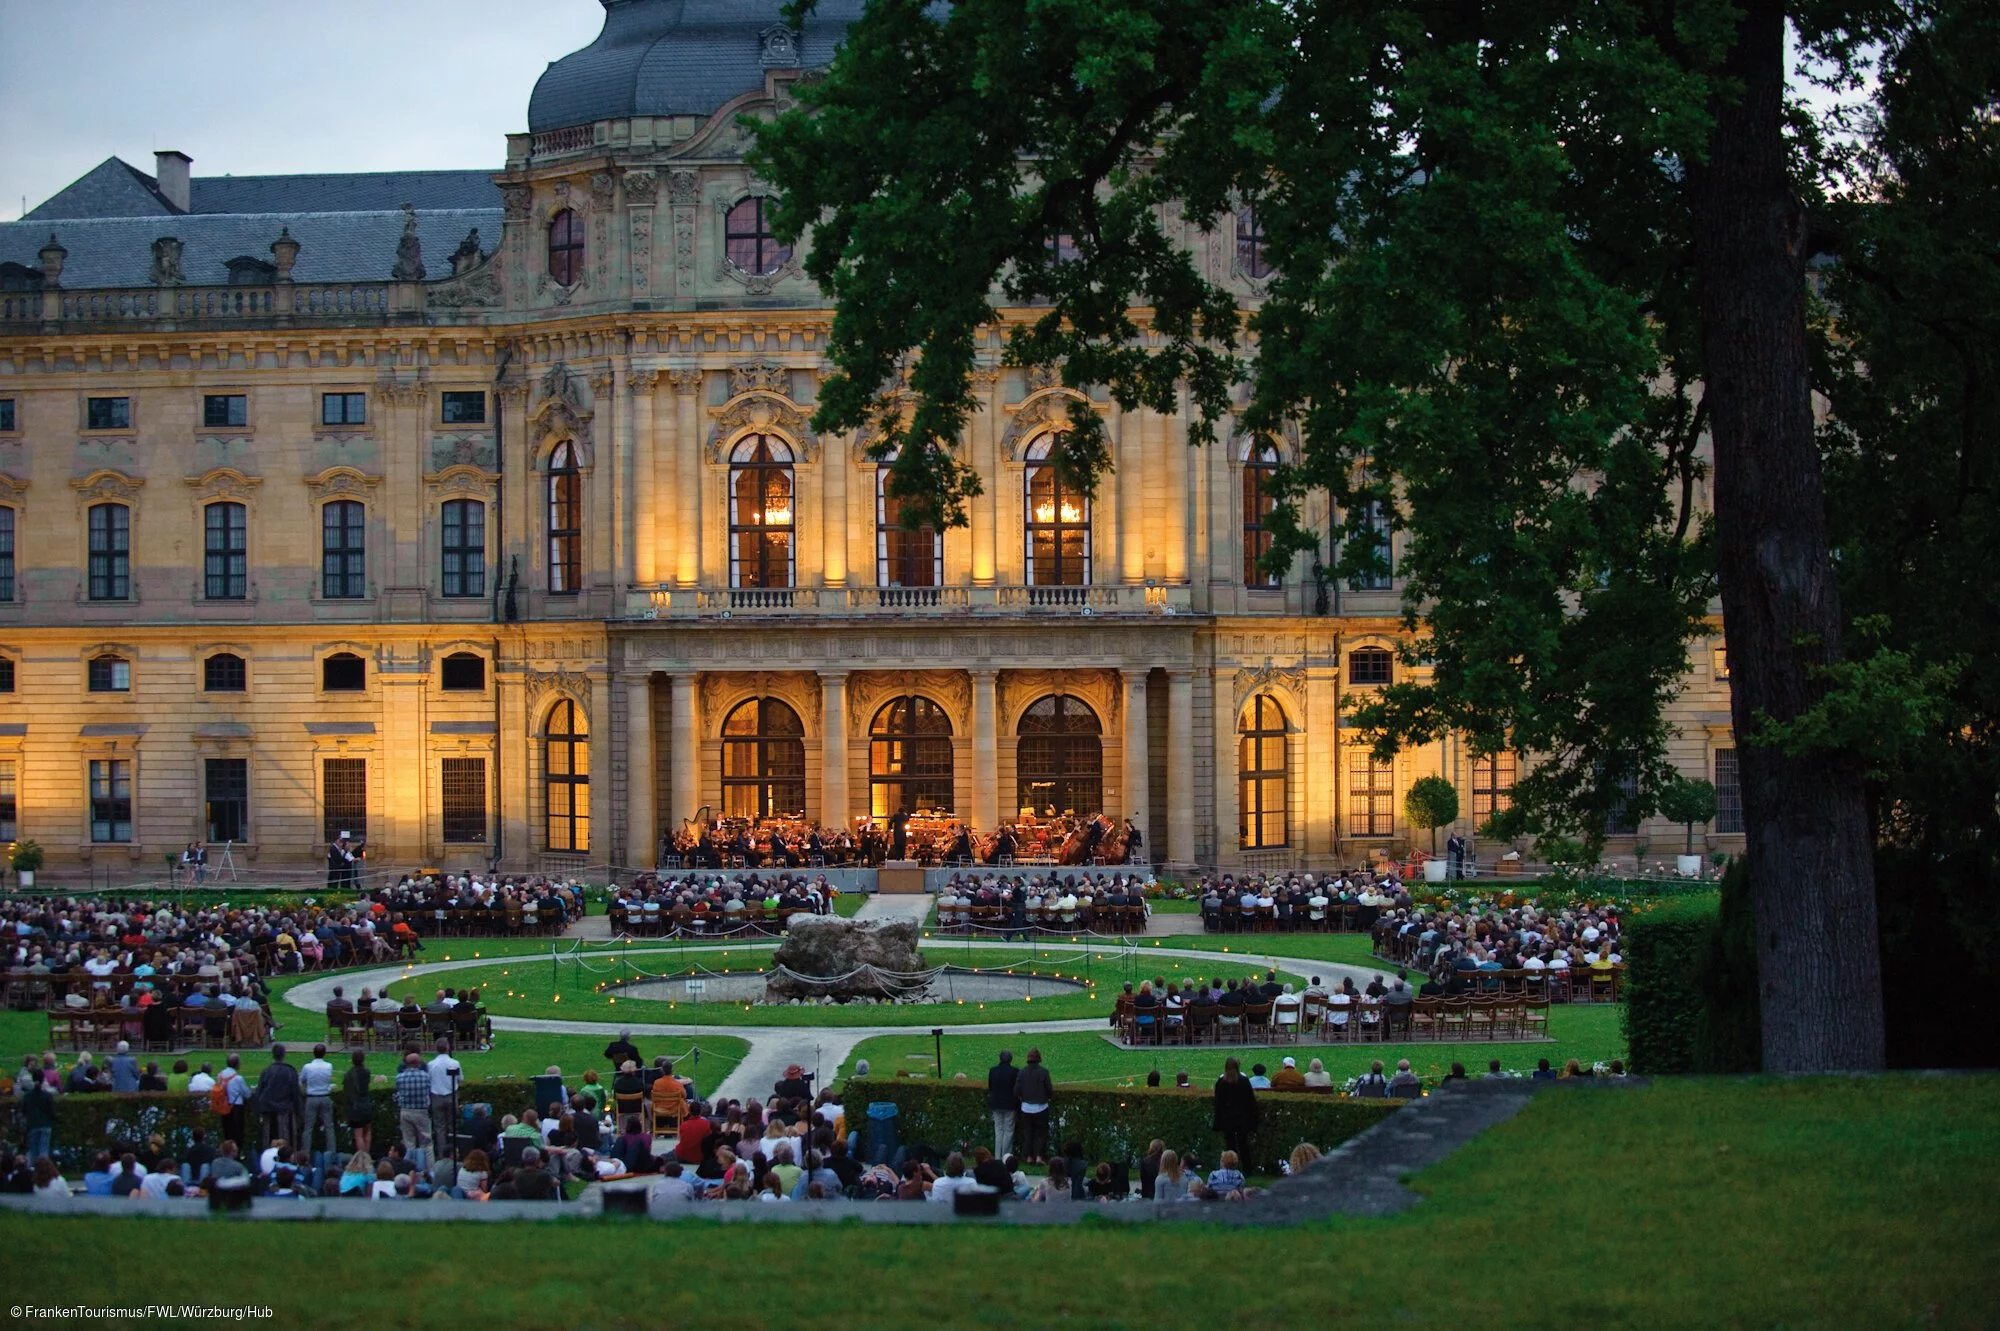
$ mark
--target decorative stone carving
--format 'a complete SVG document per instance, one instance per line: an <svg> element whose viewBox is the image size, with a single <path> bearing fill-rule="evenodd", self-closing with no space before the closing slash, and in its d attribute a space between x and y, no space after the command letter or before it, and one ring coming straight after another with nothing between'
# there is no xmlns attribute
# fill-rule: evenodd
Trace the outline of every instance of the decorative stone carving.
<svg viewBox="0 0 2000 1331"><path fill-rule="evenodd" d="M698 368L685 368L666 371L668 381L677 397L699 394L703 382L704 372Z"/></svg>
<svg viewBox="0 0 2000 1331"><path fill-rule="evenodd" d="M531 187L525 184L507 184L500 187L505 215L508 219L519 220L527 218L531 211L533 195Z"/></svg>
<svg viewBox="0 0 2000 1331"><path fill-rule="evenodd" d="M667 173L667 188L669 203L676 205L691 205L698 202L699 192L699 170L688 168L672 168Z"/></svg>
<svg viewBox="0 0 2000 1331"><path fill-rule="evenodd" d="M499 274L490 257L461 272L459 268L459 252L453 255L454 277L427 290L425 299L427 307L453 309L494 308L503 304L502 286ZM476 245L476 228L465 244Z"/></svg>
<svg viewBox="0 0 2000 1331"><path fill-rule="evenodd" d="M183 242L176 237L166 236L154 240L151 247L152 259L150 279L153 284L160 286L177 286L183 284Z"/></svg>
<svg viewBox="0 0 2000 1331"><path fill-rule="evenodd" d="M1277 667L1267 660L1263 666L1236 672L1234 682L1234 703L1238 712L1256 693L1276 691L1285 694L1286 710L1291 723L1298 726L1303 720L1303 707L1306 694L1306 671L1303 665Z"/></svg>
<svg viewBox="0 0 2000 1331"><path fill-rule="evenodd" d="M724 461L727 447L745 432L776 431L793 441L798 461L809 463L818 460L819 442L805 413L788 399L767 392L754 392L734 399L723 407L715 410L715 421L707 441L708 460L718 464Z"/></svg>
<svg viewBox="0 0 2000 1331"><path fill-rule="evenodd" d="M281 225L281 235L269 247L274 260L277 282L290 282L297 257L302 248L301 244L291 237L287 225ZM471 235L476 238L476 227Z"/></svg>
<svg viewBox="0 0 2000 1331"><path fill-rule="evenodd" d="M81 478L72 479L70 484L77 492L79 500L86 503L106 501L131 502L136 500L144 483L143 478L135 478L113 469L98 469Z"/></svg>
<svg viewBox="0 0 2000 1331"><path fill-rule="evenodd" d="M650 289L650 279L653 224L653 209L641 205L630 210L629 219L632 293L635 299L645 299Z"/></svg>
<svg viewBox="0 0 2000 1331"><path fill-rule="evenodd" d="M262 483L262 478L247 475L233 468L224 467L212 469L204 475L185 478L185 484L192 489L197 502L225 499L246 503L252 498L254 489Z"/></svg>
<svg viewBox="0 0 2000 1331"><path fill-rule="evenodd" d="M663 376L663 372L657 369L641 369L632 371L628 377L628 389L634 397L650 396L654 393Z"/></svg>
<svg viewBox="0 0 2000 1331"><path fill-rule="evenodd" d="M790 368L780 362L762 358L730 366L730 394L734 396L755 391L767 392L790 399Z"/></svg>
<svg viewBox="0 0 2000 1331"><path fill-rule="evenodd" d="M583 457L579 459L587 467L591 446L591 422L593 413L583 405L581 381L563 362L557 362L542 377L539 387L541 400L531 413L532 441L536 449L551 436L561 435L576 442Z"/></svg>
<svg viewBox="0 0 2000 1331"><path fill-rule="evenodd" d="M789 672L763 671L727 671L703 674L700 685L700 712L705 733L716 734L729 712L746 699L758 697L775 697L798 712L809 736L819 734L823 708L820 688L815 677Z"/></svg>
<svg viewBox="0 0 2000 1331"><path fill-rule="evenodd" d="M997 725L1000 735L1016 734L1021 713L1036 701L1049 694L1065 693L1086 703L1097 715L1105 735L1113 735L1119 722L1120 682L1116 670L1089 669L1085 670L1009 670L1000 675L996 698Z"/></svg>
<svg viewBox="0 0 2000 1331"><path fill-rule="evenodd" d="M489 471L495 464L495 450L492 435L476 433L472 434L440 434L432 436L431 457L431 469L440 472L453 466L469 466Z"/></svg>
<svg viewBox="0 0 2000 1331"><path fill-rule="evenodd" d="M523 379L510 378L502 381L495 386L495 391L503 405L520 405L526 402L530 394L530 385Z"/></svg>
<svg viewBox="0 0 2000 1331"><path fill-rule="evenodd" d="M0 472L0 499L17 502L23 498L30 484L29 480L17 477L5 472Z"/></svg>
<svg viewBox="0 0 2000 1331"><path fill-rule="evenodd" d="M885 983L876 972L906 975L926 969L919 945L920 925L911 921L871 924L841 918L798 916L772 956L773 973L766 985L772 999L869 998L896 998L907 991ZM789 978L779 967L797 974L837 982L819 983Z"/></svg>
<svg viewBox="0 0 2000 1331"><path fill-rule="evenodd" d="M433 501L456 498L490 499L496 491L500 478L499 474L470 463L451 463L424 477L425 483L431 487Z"/></svg>
<svg viewBox="0 0 2000 1331"><path fill-rule="evenodd" d="M303 478L314 503L318 503L338 499L357 499L365 502L374 488L380 485L382 478L378 476L369 476L352 467L336 466Z"/></svg>
<svg viewBox="0 0 2000 1331"><path fill-rule="evenodd" d="M485 256L477 227L473 227L450 256L451 272L453 276L460 276L482 263Z"/></svg>
<svg viewBox="0 0 2000 1331"><path fill-rule="evenodd" d="M390 377L378 381L375 387L376 395L391 406L420 407L427 401L428 385L420 381L400 381Z"/></svg>
<svg viewBox="0 0 2000 1331"><path fill-rule="evenodd" d="M423 263L416 213L413 204L405 203L402 207L404 214L403 230L397 246L396 259L390 273L391 280L402 282L422 281L427 273Z"/></svg>
<svg viewBox="0 0 2000 1331"><path fill-rule="evenodd" d="M1036 364L1025 367L1024 374L1029 394L1063 387L1060 364Z"/></svg>
<svg viewBox="0 0 2000 1331"><path fill-rule="evenodd" d="M654 172L643 170L632 170L625 173L623 181L628 203L638 205L648 204L654 201L658 187L658 178Z"/></svg>
<svg viewBox="0 0 2000 1331"><path fill-rule="evenodd" d="M617 182L615 177L606 171L592 174L590 181L590 188L594 205L599 208L609 208L614 200Z"/></svg>
<svg viewBox="0 0 2000 1331"><path fill-rule="evenodd" d="M1002 453L1018 462L1021 451L1038 436L1047 431L1062 431L1070 428L1070 404L1080 404L1086 409L1091 409L1091 403L1080 395L1065 389L1057 389L1044 392L1029 399L1013 412L1002 439Z"/></svg>
<svg viewBox="0 0 2000 1331"><path fill-rule="evenodd" d="M971 681L964 672L949 670L924 670L912 672L862 672L850 677L847 691L849 735L865 739L877 712L892 699L913 694L927 697L943 706L951 718L955 734L969 734L972 721Z"/></svg>

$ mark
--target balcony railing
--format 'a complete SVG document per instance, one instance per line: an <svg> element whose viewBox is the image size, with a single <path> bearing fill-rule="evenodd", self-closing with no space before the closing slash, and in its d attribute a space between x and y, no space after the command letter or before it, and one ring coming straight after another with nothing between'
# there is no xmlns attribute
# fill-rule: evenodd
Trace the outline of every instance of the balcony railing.
<svg viewBox="0 0 2000 1331"><path fill-rule="evenodd" d="M1191 603L1186 586L1117 586L1083 587L990 586L986 587L744 589L714 587L634 589L628 613L635 618L807 615L834 617L887 617L1161 615L1187 613Z"/></svg>
<svg viewBox="0 0 2000 1331"><path fill-rule="evenodd" d="M91 324L161 323L196 324L293 318L379 320L392 312L391 283L292 284L267 285L88 289L8 293L0 299L0 325L58 323Z"/></svg>

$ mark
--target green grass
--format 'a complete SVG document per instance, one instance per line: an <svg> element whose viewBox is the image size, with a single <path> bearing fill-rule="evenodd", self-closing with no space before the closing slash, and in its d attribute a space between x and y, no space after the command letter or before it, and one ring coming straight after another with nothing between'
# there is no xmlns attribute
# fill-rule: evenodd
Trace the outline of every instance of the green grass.
<svg viewBox="0 0 2000 1331"><path fill-rule="evenodd" d="M1021 944L980 948L936 947L927 961L1089 980L1100 987L1096 992L1071 990L1017 1000L903 1006L857 1005L823 1007L671 1002L625 997L596 987L623 976L672 974L697 961L715 971L759 971L768 966L771 943L634 952L629 958L614 949L593 956L588 973L565 964L558 975L546 957L451 972L453 987L476 987L489 1014L574 1020L680 1023L740 1027L782 1025L827 1027L901 1025L927 1028L945 1021L971 1023L1015 1018L1039 1022L1107 1016L1116 984L1151 977L1154 958L1112 946L1077 954ZM391 984L392 996L436 988L429 976ZM1201 973L1249 974L1258 967L1208 967ZM1284 978L1302 983L1304 976L1288 974Z"/></svg>
<svg viewBox="0 0 2000 1331"><path fill-rule="evenodd" d="M724 1235L705 1222L562 1224L506 1234L467 1225L235 1225L228 1230L228 1296L215 1294L217 1233L211 1225L138 1218L82 1219L0 1212L14 1302L77 1303L79 1271L90 1273L87 1303L136 1305L190 1301L272 1305L279 1321L328 1328L463 1327L472 1307L481 1326L546 1326L553 1316L595 1328L658 1326L660 1306L607 1287L603 1272L657 1266L662 1252L725 1252L743 1270L784 1270L785 1279L680 1282L672 1294L672 1321L715 1327L1097 1326L1159 1328L1230 1323L1259 1326L1453 1326L1474 1318L1482 1328L1991 1327L2000 1301L2000 1077L1935 1079L1681 1080L1623 1093L1552 1093L1414 1180L1427 1202L1391 1219L1334 1219L1251 1235L1198 1223L1142 1231L1092 1223L1054 1229L983 1226L849 1227L820 1239L788 1226L736 1225ZM497 1244L531 1253L527 1260L469 1261ZM367 1272L331 1287L311 1273Z"/></svg>
<svg viewBox="0 0 2000 1331"><path fill-rule="evenodd" d="M1256 1047L1126 1048L1091 1032L1039 1032L1026 1028L1014 1035L945 1035L945 1074L982 1078L1003 1047L1013 1050L1018 1064L1029 1046L1039 1047L1057 1083L1107 1085L1141 1081L1156 1067L1169 1085L1178 1070L1187 1070L1196 1085L1207 1086L1220 1074L1225 1057L1237 1056L1246 1068L1261 1061L1273 1070L1289 1054L1304 1068L1316 1057L1338 1081L1366 1072L1372 1060L1380 1058L1390 1070L1401 1057L1410 1059L1413 1070L1430 1084L1438 1083L1456 1060L1475 1075L1485 1071L1489 1059L1499 1057L1507 1070L1531 1071L1544 1056L1558 1069L1571 1057L1586 1065L1626 1056L1618 1009L1610 1005L1568 1005L1550 1009L1551 1042L1443 1044L1323 1045L1308 1040L1296 1045ZM842 1079L851 1073L855 1059L868 1058L874 1076L892 1076L899 1070L928 1077L934 1064L933 1041L927 1032L921 1035L872 1037L859 1043L838 1072Z"/></svg>

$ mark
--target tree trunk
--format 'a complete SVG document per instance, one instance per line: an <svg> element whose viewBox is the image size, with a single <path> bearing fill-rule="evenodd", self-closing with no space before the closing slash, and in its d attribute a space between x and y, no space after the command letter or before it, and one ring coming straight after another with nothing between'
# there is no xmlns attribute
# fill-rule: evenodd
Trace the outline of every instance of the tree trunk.
<svg viewBox="0 0 2000 1331"><path fill-rule="evenodd" d="M1840 659L1842 632L1811 408L1805 318L1804 211L1788 180L1781 129L1785 15L1779 0L1749 0L1724 72L1740 89L1717 101L1708 162L1689 172L1702 338L1714 455L1719 577L1730 662L1733 721L1739 738L1754 733L1759 712L1788 721L1825 692L1811 669ZM1884 1064L1884 1029L1870 831L1859 764L1822 753L1790 758L1773 748L1742 742L1738 748L1744 813L1754 888L1764 1067L1776 1072L1876 1069Z"/></svg>

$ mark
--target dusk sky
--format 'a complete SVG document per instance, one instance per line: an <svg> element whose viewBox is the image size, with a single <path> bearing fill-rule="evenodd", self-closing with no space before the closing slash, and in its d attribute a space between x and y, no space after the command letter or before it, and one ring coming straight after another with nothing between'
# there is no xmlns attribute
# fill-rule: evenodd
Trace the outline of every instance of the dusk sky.
<svg viewBox="0 0 2000 1331"><path fill-rule="evenodd" d="M0 221L13 219L113 154L150 174L156 148L189 153L198 176L502 166L506 132L525 130L528 96L546 64L592 41L603 24L599 0L315 0L290 6L255 0L0 0L0 47L9 53L0 98Z"/></svg>

